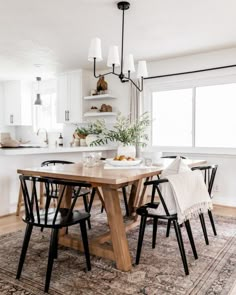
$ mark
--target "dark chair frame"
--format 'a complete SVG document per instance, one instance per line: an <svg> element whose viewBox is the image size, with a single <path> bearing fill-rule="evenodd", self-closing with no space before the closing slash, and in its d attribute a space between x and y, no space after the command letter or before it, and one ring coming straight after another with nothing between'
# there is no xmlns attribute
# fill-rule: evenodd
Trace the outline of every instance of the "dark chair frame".
<svg viewBox="0 0 236 295"><path fill-rule="evenodd" d="M186 275L190 274L189 273L185 251L180 226L178 222L177 214L170 214L167 207L162 194L159 187L162 183L166 183L169 181L166 179L158 179L160 180L149 181L144 183L144 185L153 185L153 190L159 194L160 200L162 204L165 211L166 215L160 215L152 214L148 213L148 208L154 208L156 209L159 205L159 203L149 203L137 209L137 214L141 216L140 228L139 230L138 245L136 255L136 264L139 264L142 246L145 230L147 218L153 218L153 229L152 244L152 248L155 248L156 243L156 239L158 220L166 220L171 223L173 222L175 230L177 240L183 264L184 270ZM198 257L193 237L189 220L185 220L185 225L191 246L194 257L197 259Z"/></svg>
<svg viewBox="0 0 236 295"><path fill-rule="evenodd" d="M20 180L24 199L25 215L22 220L27 224L22 248L17 272L16 279L20 279L21 274L25 259L33 227L47 228L51 229L51 236L48 259L47 270L44 291L48 292L49 288L54 259L56 259L58 254L58 237L59 229L65 228L79 223L80 227L86 261L87 270L91 270L91 266L86 226L86 220L90 219L90 214L86 212L84 213L74 209L75 204L79 194L79 189L77 192L69 208L61 208L61 204L65 194L67 187L73 187L77 185L77 183L52 179L32 177L20 175ZM45 186L46 196L45 208L43 210L39 208L38 201L38 184L42 184ZM55 185L60 186L60 191L56 208L51 208L51 202L53 199L50 193L50 185ZM33 188L29 192L29 187Z"/></svg>
<svg viewBox="0 0 236 295"><path fill-rule="evenodd" d="M93 193L93 188L91 193L91 184L83 182L78 182L76 187L75 187L73 195L75 194L75 191L79 189L80 191L79 197L82 197L83 199L84 208L86 212L90 212L89 207L87 196L90 194L90 201ZM41 163L41 167L48 166L53 166L59 164L65 165L70 164L75 164L74 162L62 160L47 160ZM51 191L52 197L54 194L54 198L57 198L58 192L58 188L55 186L51 186ZM90 219L87 220L88 228L91 229L91 224Z"/></svg>
<svg viewBox="0 0 236 295"><path fill-rule="evenodd" d="M215 179L216 174L218 167L218 165L207 165L203 166L199 166L190 168L194 171L195 170L199 170L203 172L203 174L204 180L208 190L208 192L211 198L212 198L212 191ZM212 211L208 210L208 213L212 228L213 232L216 237L217 234L213 216L212 213ZM204 228L204 224L202 227L205 239L206 244L208 245L209 243L208 239L207 232L206 228ZM204 219L203 214L202 212L199 216L200 218L201 223L202 223L202 219Z"/></svg>

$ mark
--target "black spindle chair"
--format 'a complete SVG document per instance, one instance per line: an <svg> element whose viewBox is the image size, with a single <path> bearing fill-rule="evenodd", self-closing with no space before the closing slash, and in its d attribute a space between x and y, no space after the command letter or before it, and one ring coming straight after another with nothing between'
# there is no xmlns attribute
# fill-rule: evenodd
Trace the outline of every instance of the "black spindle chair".
<svg viewBox="0 0 236 295"><path fill-rule="evenodd" d="M152 248L155 248L156 243L156 239L158 220L166 220L171 223L173 222L178 244L183 264L185 273L187 276L189 273L185 251L182 237L181 230L179 223L178 224L177 214L170 214L164 200L164 197L161 192L159 186L164 183L166 183L169 181L166 179L158 179L160 180L149 181L144 183L144 185L153 185L154 191L157 192L166 214L164 215L160 215L148 212L148 208L152 208L156 209L159 205L159 203L148 203L144 205L137 209L137 214L141 216L141 220L140 224L138 242L136 257L136 264L139 264L143 240L146 224L147 218L153 218L153 229L152 244ZM185 220L185 225L190 242L195 259L199 258L198 257L193 237L189 220Z"/></svg>
<svg viewBox="0 0 236 295"><path fill-rule="evenodd" d="M48 292L49 288L54 259L57 259L58 237L59 229L66 228L76 224L80 224L80 227L84 250L86 260L87 270L91 270L90 257L89 250L86 227L86 220L90 219L90 214L86 212L81 212L74 209L77 197L79 196L79 190L76 192L69 208L61 208L63 198L65 197L68 187L72 188L78 184L76 183L52 179L40 178L25 176L20 175L20 180L24 199L25 215L22 219L27 224L22 248L16 277L18 280L20 278L25 258L33 227L42 227L51 229L51 236L48 259L47 270L44 291ZM60 186L60 190L56 207L51 207L51 202L53 199L50 192L51 185ZM38 203L38 195L40 194L39 187L41 183L45 187L46 199L44 209L40 209Z"/></svg>
<svg viewBox="0 0 236 295"><path fill-rule="evenodd" d="M83 199L84 208L86 212L90 212L89 209L88 200L87 198L89 194L91 194L91 198L95 193L95 189L92 189L92 193L91 190L91 184L83 182L79 182L75 188L74 187L72 198L76 192L76 190L80 189L79 197L82 197ZM41 163L42 168L44 166L66 165L69 164L75 164L74 162L62 160L48 160ZM55 199L59 198L58 197L58 191L59 193L58 187L54 186L51 186L50 190L51 192L51 196ZM91 224L90 219L87 220L88 226L88 228L91 229Z"/></svg>
<svg viewBox="0 0 236 295"><path fill-rule="evenodd" d="M209 194L211 198L213 197L212 192L213 187L216 174L218 167L218 165L207 165L203 166L199 166L190 168L193 170L201 170L203 174L204 180L206 184L208 191ZM202 219L204 219L203 213L202 213L199 215L204 235L206 244L208 245L209 243L206 228L202 223ZM213 211L208 210L208 213L211 224L213 231L214 235L216 236L217 234L213 217L212 212Z"/></svg>

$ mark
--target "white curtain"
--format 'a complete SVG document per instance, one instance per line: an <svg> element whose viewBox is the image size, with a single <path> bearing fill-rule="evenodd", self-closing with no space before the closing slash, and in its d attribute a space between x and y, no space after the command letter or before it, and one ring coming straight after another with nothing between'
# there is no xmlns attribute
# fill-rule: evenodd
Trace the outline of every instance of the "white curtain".
<svg viewBox="0 0 236 295"><path fill-rule="evenodd" d="M142 92L140 92L131 82L130 84L130 122L133 122L137 120L142 113ZM136 152L138 158L140 155L140 147L136 146ZM135 82L140 88L140 84L139 81L135 81Z"/></svg>

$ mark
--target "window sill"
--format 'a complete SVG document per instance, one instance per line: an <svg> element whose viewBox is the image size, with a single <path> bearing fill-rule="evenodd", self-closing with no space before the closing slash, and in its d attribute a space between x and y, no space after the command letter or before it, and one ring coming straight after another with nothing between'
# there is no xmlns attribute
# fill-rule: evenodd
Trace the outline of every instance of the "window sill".
<svg viewBox="0 0 236 295"><path fill-rule="evenodd" d="M155 150L161 151L164 153L168 153L191 154L197 154L210 155L214 155L231 156L236 157L236 148L211 148L203 147L205 148L195 147L197 148L189 147L172 147L156 146L152 146L152 149Z"/></svg>

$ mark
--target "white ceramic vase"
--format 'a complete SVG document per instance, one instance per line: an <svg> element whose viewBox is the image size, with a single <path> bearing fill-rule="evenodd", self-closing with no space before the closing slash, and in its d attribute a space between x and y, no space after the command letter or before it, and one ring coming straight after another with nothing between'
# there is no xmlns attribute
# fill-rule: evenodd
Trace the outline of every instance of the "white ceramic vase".
<svg viewBox="0 0 236 295"><path fill-rule="evenodd" d="M130 157L135 158L136 156L136 147L133 145L119 145L117 151L117 156L119 156L123 155L127 157Z"/></svg>
<svg viewBox="0 0 236 295"><path fill-rule="evenodd" d="M98 139L98 136L95 134L89 134L90 135L87 135L85 140L86 140L87 147L88 146L90 146L92 142Z"/></svg>

